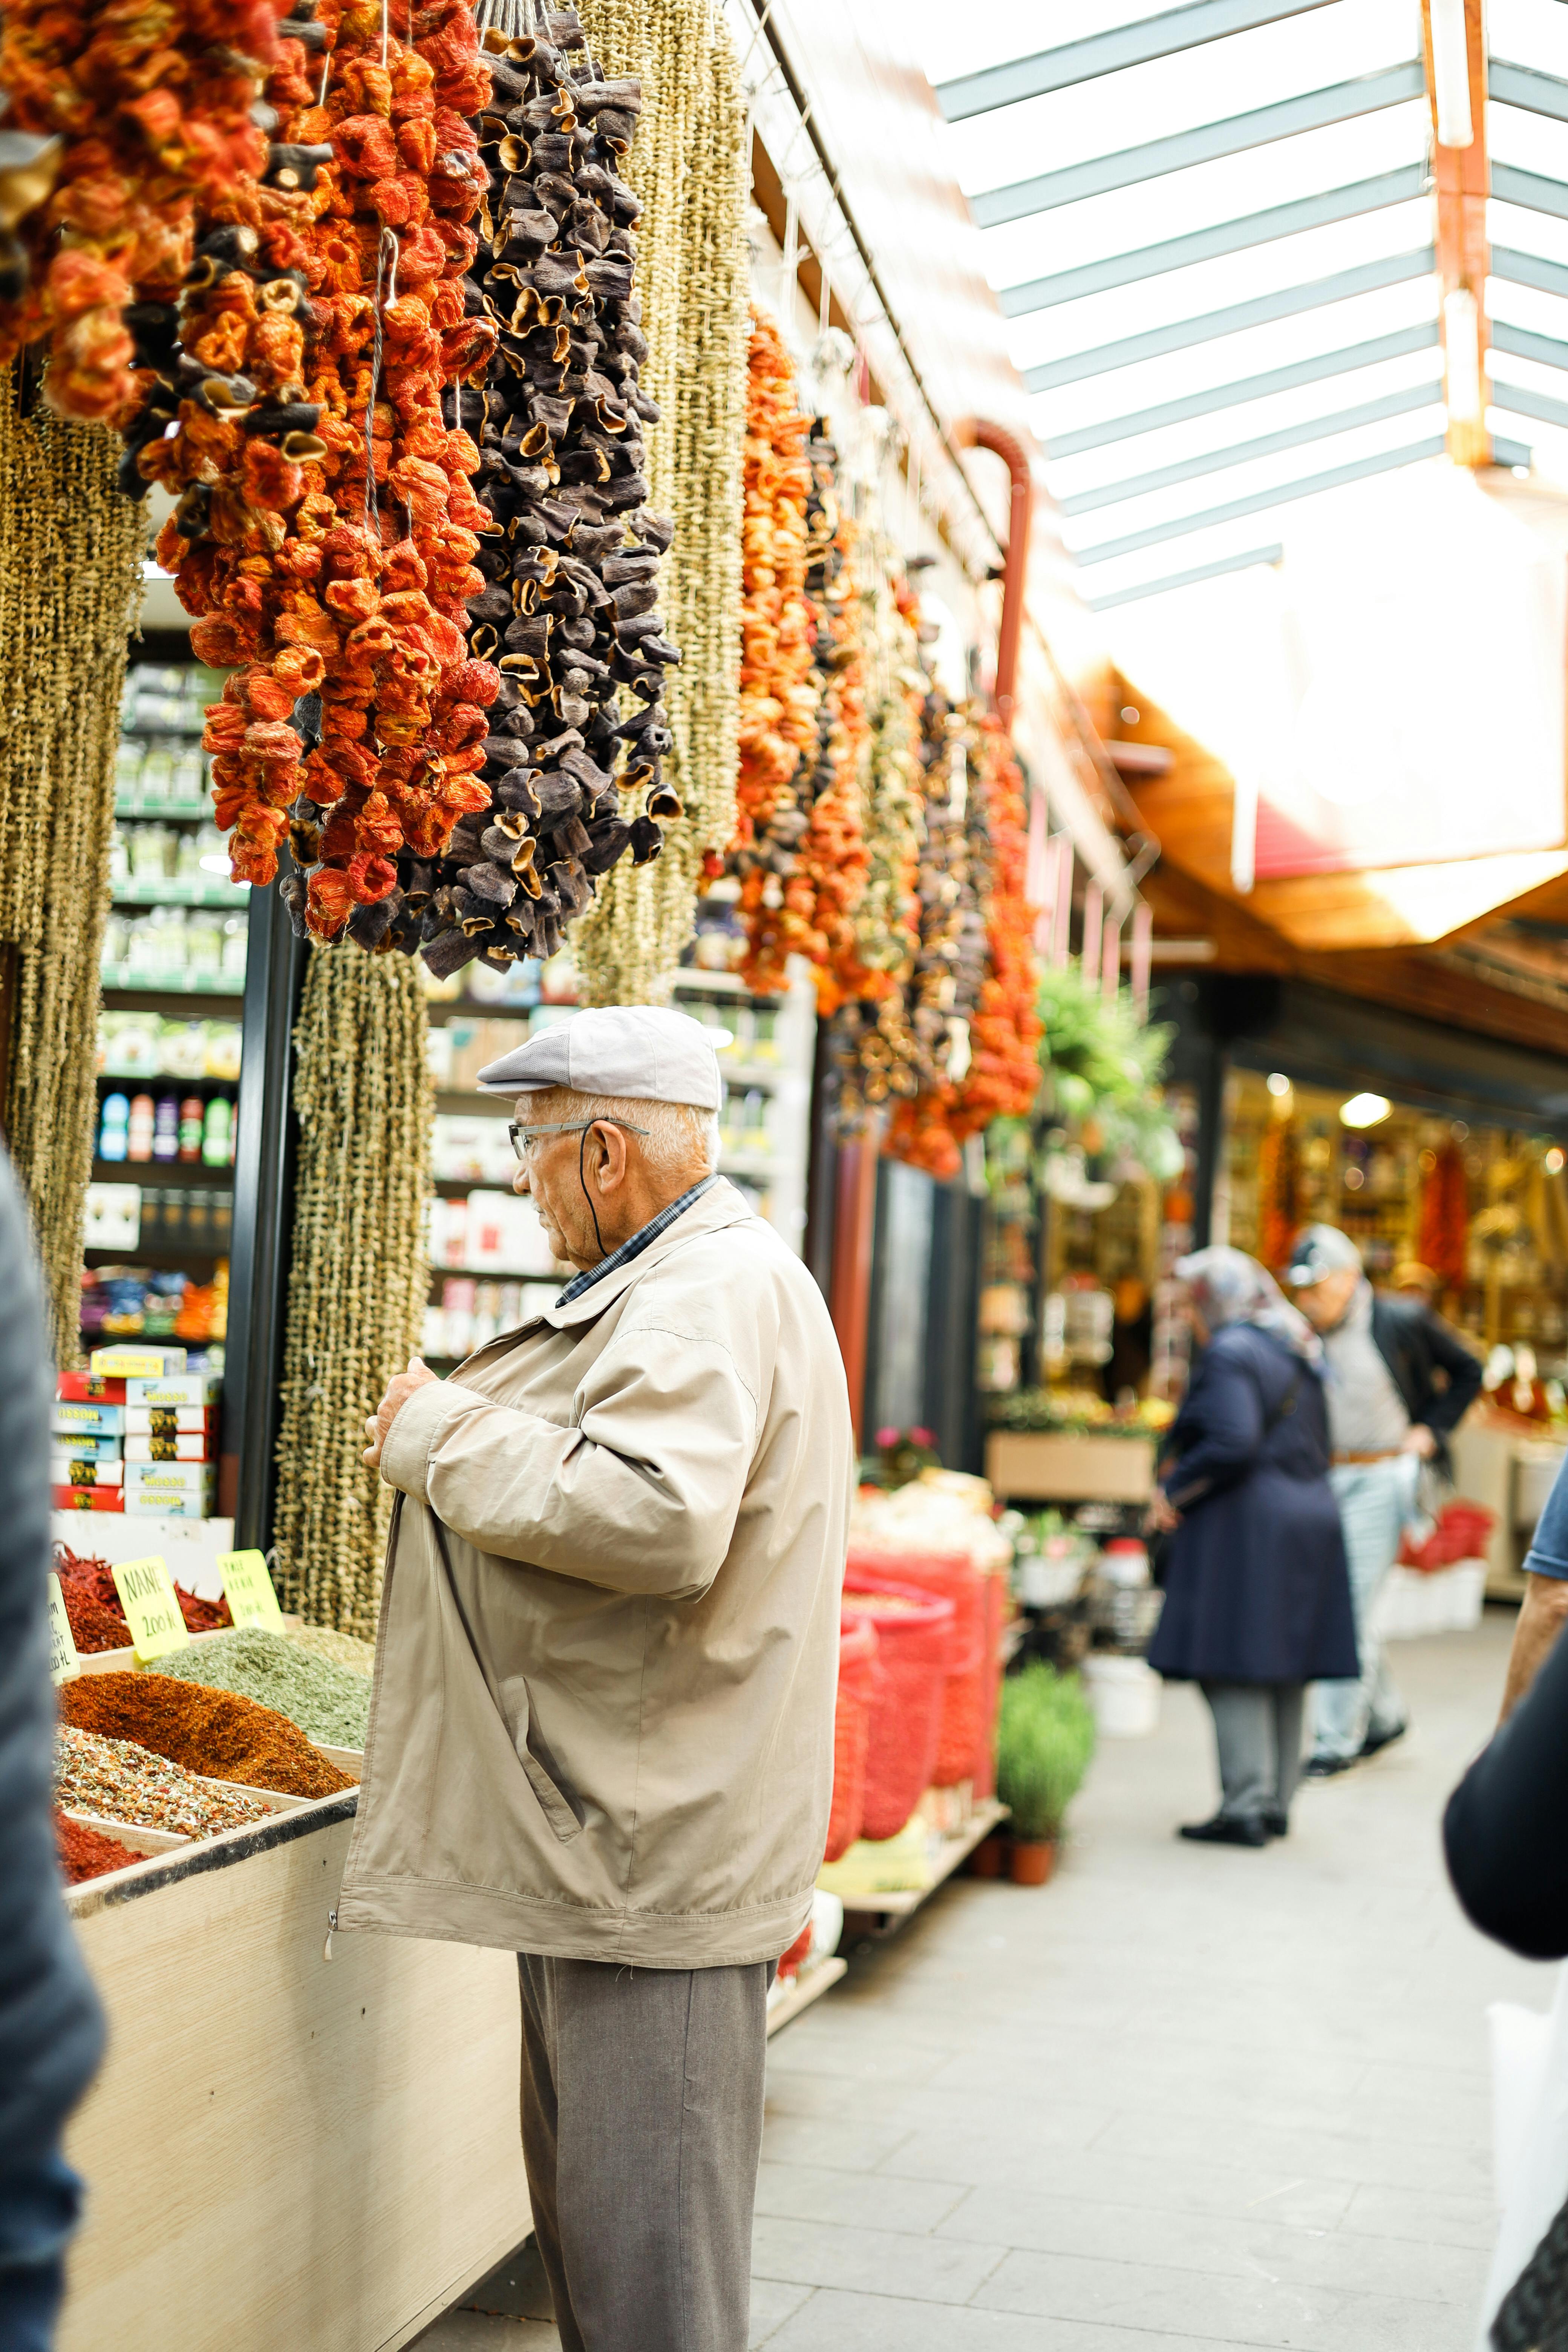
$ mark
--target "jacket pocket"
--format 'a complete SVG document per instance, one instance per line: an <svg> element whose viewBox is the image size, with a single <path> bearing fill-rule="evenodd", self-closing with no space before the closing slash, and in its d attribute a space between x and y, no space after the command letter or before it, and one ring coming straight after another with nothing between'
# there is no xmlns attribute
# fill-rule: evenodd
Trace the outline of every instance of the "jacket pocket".
<svg viewBox="0 0 1568 2352"><path fill-rule="evenodd" d="M521 1675L500 1681L488 1656L476 1638L458 1592L446 1540L446 1530L431 1507L425 1506L449 1593L470 1651L521 1769L555 1838L567 1844L580 1833L586 1821L585 1808L538 1730L528 1684Z"/></svg>

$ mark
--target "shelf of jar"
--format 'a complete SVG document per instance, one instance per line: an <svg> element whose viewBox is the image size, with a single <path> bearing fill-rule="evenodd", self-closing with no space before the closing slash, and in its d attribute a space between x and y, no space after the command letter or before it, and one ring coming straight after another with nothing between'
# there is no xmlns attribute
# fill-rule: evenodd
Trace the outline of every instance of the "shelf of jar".
<svg viewBox="0 0 1568 2352"><path fill-rule="evenodd" d="M234 999L244 995L245 977L243 971L209 971L150 975L122 962L100 966L100 988L107 993L133 996L135 1004L115 1007L123 1010L156 1011L163 1008L158 1001L165 997L215 996Z"/></svg>
<svg viewBox="0 0 1568 2352"><path fill-rule="evenodd" d="M250 884L226 882L215 877L131 877L111 883L112 903L123 906L237 907L249 905Z"/></svg>
<svg viewBox="0 0 1568 2352"><path fill-rule="evenodd" d="M142 720L121 716L119 733L122 740L138 741L199 738L205 730L205 716L201 705L192 705L187 711L184 707L157 720Z"/></svg>
<svg viewBox="0 0 1568 2352"><path fill-rule="evenodd" d="M113 813L116 819L186 821L213 819L214 804L211 800L142 799L140 795L116 797Z"/></svg>

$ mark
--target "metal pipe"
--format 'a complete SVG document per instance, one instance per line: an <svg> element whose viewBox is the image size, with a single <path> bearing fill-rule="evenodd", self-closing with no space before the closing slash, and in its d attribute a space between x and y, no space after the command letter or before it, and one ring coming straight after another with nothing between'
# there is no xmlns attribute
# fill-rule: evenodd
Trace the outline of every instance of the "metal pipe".
<svg viewBox="0 0 1568 2352"><path fill-rule="evenodd" d="M1011 484L1008 531L1003 568L1003 608L998 637L994 698L997 716L1005 729L1011 733L1019 641L1024 610L1035 488L1028 454L1017 436L984 419L960 419L952 428L952 440L958 447L984 446L1001 457L1007 466Z"/></svg>

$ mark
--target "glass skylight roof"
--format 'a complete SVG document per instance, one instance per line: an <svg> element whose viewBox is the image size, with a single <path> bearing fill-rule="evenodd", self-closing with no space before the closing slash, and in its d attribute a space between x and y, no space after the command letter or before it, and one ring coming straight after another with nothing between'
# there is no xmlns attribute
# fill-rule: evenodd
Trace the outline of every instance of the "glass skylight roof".
<svg viewBox="0 0 1568 2352"><path fill-rule="evenodd" d="M1123 0L983 0L964 15L926 0L924 57L947 121L947 154L979 223L987 273L1007 320L1010 352L1028 387L1063 532L1091 602L1120 601L1181 574L1270 553L1282 509L1306 498L1353 496L1353 482L1440 452L1445 432L1427 111L1416 0L1189 0L1163 13ZM1489 0L1490 234L1491 427L1499 463L1530 462L1568 482L1568 6L1561 0Z"/></svg>

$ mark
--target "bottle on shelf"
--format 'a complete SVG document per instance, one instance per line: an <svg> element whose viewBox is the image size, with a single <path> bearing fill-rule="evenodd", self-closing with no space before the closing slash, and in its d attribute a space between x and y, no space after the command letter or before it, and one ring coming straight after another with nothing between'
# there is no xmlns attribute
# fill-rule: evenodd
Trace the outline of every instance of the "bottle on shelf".
<svg viewBox="0 0 1568 2352"><path fill-rule="evenodd" d="M155 1106L152 1154L154 1161L168 1162L176 1160L179 1148L180 1107L178 1097L172 1093L159 1096Z"/></svg>
<svg viewBox="0 0 1568 2352"><path fill-rule="evenodd" d="M131 1099L129 1109L127 1158L133 1162L148 1162L153 1158L154 1108L152 1096L142 1093Z"/></svg>
<svg viewBox="0 0 1568 2352"><path fill-rule="evenodd" d="M178 1158L181 1162L195 1163L201 1160L204 1137L204 1107L200 1098L193 1096L185 1098L180 1105L178 1133Z"/></svg>
<svg viewBox="0 0 1568 2352"><path fill-rule="evenodd" d="M123 1162L128 1157L128 1129L131 1114L131 1103L123 1093L116 1091L105 1097L101 1108L101 1122L99 1144L99 1157L105 1161Z"/></svg>
<svg viewBox="0 0 1568 2352"><path fill-rule="evenodd" d="M215 1095L206 1103L201 1139L201 1159L205 1166L221 1169L230 1163L230 1138L233 1122L233 1107L226 1097Z"/></svg>

